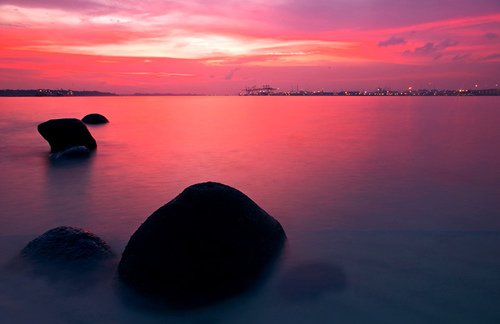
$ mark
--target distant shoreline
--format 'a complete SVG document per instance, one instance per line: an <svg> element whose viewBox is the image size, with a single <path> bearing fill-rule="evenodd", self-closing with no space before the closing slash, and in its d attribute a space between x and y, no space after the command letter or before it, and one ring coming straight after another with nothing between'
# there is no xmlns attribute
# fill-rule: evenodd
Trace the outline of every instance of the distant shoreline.
<svg viewBox="0 0 500 324"><path fill-rule="evenodd" d="M378 89L375 91L308 91L304 90L287 92L265 91L258 91L229 95L220 95L223 96L336 96L349 96L370 97L374 96L381 97L421 97L438 96L442 97L449 96L500 96L500 89L496 88L492 89L470 90L439 90L435 89L431 90L425 89L401 91ZM92 90L88 91L84 90L42 89L0 89L0 97L94 97L117 96L215 96L211 95L190 93L183 94L165 93L147 93L119 94Z"/></svg>
<svg viewBox="0 0 500 324"><path fill-rule="evenodd" d="M66 90L60 89L58 90L48 89L0 89L0 97L61 97L84 96L119 96L116 94L108 92L92 91L84 91Z"/></svg>

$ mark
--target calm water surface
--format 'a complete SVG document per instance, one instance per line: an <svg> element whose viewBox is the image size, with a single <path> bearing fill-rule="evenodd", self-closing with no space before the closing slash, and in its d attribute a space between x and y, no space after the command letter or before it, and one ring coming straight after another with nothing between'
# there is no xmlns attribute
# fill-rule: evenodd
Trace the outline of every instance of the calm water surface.
<svg viewBox="0 0 500 324"><path fill-rule="evenodd" d="M0 269L0 322L107 322L242 323L499 323L500 316L500 100L493 97L450 98L214 97L111 97L107 98L0 98L0 263L7 264L27 242L50 228L67 225L85 228L106 240L119 255L133 232L152 212L192 184L205 181L222 182L243 191L282 223L290 239L281 264L262 286L247 294L215 306L189 312L152 312L128 306L114 289L113 273L77 289L65 283ZM90 159L76 163L54 165L48 162L49 146L36 131L37 124L52 118L81 117L92 112L102 113L112 121L109 125L88 127L98 143L98 150ZM341 278L344 285L331 284Z"/></svg>

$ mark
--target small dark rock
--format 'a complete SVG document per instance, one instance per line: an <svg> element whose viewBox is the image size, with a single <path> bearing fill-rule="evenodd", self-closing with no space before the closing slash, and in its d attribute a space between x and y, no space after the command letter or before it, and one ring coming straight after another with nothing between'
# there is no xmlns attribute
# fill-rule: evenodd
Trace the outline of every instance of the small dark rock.
<svg viewBox="0 0 500 324"><path fill-rule="evenodd" d="M25 259L32 262L37 263L88 263L97 262L112 257L113 254L109 246L101 239L93 234L77 228L62 226L50 230L28 243L21 252L21 256Z"/></svg>
<svg viewBox="0 0 500 324"><path fill-rule="evenodd" d="M135 290L160 299L172 307L186 308L199 306L223 299L252 287L273 263L281 252L286 236L280 224L244 194L234 188L218 183L208 182L190 186L174 199L153 213L138 229L132 236L123 253L119 266L119 277Z"/></svg>
<svg viewBox="0 0 500 324"><path fill-rule="evenodd" d="M78 146L84 146L91 150L96 149L97 145L95 140L90 133L85 125L80 120L72 118L65 119L53 119L38 125L38 130L42 137L48 141L51 148L51 153L59 152L71 147Z"/></svg>
<svg viewBox="0 0 500 324"><path fill-rule="evenodd" d="M94 113L90 114L89 114L84 117L83 117L82 121L87 124L102 124L109 123L109 120L104 116L100 114Z"/></svg>

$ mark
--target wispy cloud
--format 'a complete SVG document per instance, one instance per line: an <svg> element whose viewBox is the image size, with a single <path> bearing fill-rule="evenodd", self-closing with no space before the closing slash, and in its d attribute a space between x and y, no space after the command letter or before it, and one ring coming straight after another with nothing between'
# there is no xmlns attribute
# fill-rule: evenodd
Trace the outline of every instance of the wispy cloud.
<svg viewBox="0 0 500 324"><path fill-rule="evenodd" d="M498 38L498 34L496 33L491 32L487 33L483 36L486 36L484 37L490 40L496 39Z"/></svg>
<svg viewBox="0 0 500 324"><path fill-rule="evenodd" d="M408 50L403 53L404 55L425 56L432 56L435 60L441 57L446 49L453 46L455 46L459 43L456 41L446 39L436 44L432 42L428 42L421 46L417 47L413 50Z"/></svg>
<svg viewBox="0 0 500 324"><path fill-rule="evenodd" d="M483 58L485 60L491 60L500 61L500 53L496 53L488 55Z"/></svg>
<svg viewBox="0 0 500 324"><path fill-rule="evenodd" d="M453 58L454 61L462 61L470 58L471 56L471 54L469 53L462 53L460 54L456 54Z"/></svg>
<svg viewBox="0 0 500 324"><path fill-rule="evenodd" d="M455 0L451 6L449 1L422 0L418 2L406 0L384 0L380 2L369 0L276 0L271 2L263 0L215 0L210 2L199 0L148 0L139 4L132 0L0 0L0 68L28 71L39 70L40 74L62 84L66 81L115 84L132 87L141 84L162 87L166 84L172 87L181 86L225 87L246 80L256 80L257 84L267 79L285 83L294 78L304 78L315 84L331 84L335 78L348 78L336 75L341 71L361 80L373 80L390 79L402 69L427 65L430 73L432 67L449 76L458 65L471 64L470 72L486 74L484 78L497 79L498 63L498 41L500 33L500 2L488 0ZM5 83L12 82L3 73L0 78ZM31 75L19 73L23 78Z"/></svg>
<svg viewBox="0 0 500 324"><path fill-rule="evenodd" d="M151 76L160 77L193 77L194 75L195 74L187 73L183 73L165 72L122 72L122 74L129 75Z"/></svg>
<svg viewBox="0 0 500 324"><path fill-rule="evenodd" d="M379 46L384 47L396 45L402 45L407 43L407 42L403 37L399 37L393 36L389 38L378 43Z"/></svg>

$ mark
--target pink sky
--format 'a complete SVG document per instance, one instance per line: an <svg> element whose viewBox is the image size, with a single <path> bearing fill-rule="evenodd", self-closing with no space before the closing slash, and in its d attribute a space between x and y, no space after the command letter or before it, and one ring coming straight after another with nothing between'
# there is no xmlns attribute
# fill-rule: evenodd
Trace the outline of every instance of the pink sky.
<svg viewBox="0 0 500 324"><path fill-rule="evenodd" d="M495 88L500 82L500 0L424 0L420 1L394 0L248 0L244 1L228 0L201 1L195 0L169 1L91 0L0 0L0 88L64 88L109 91L120 93L149 92L236 94L246 86L269 84L284 90L298 87L311 90L370 89L381 87L401 89L408 87L426 88Z"/></svg>

